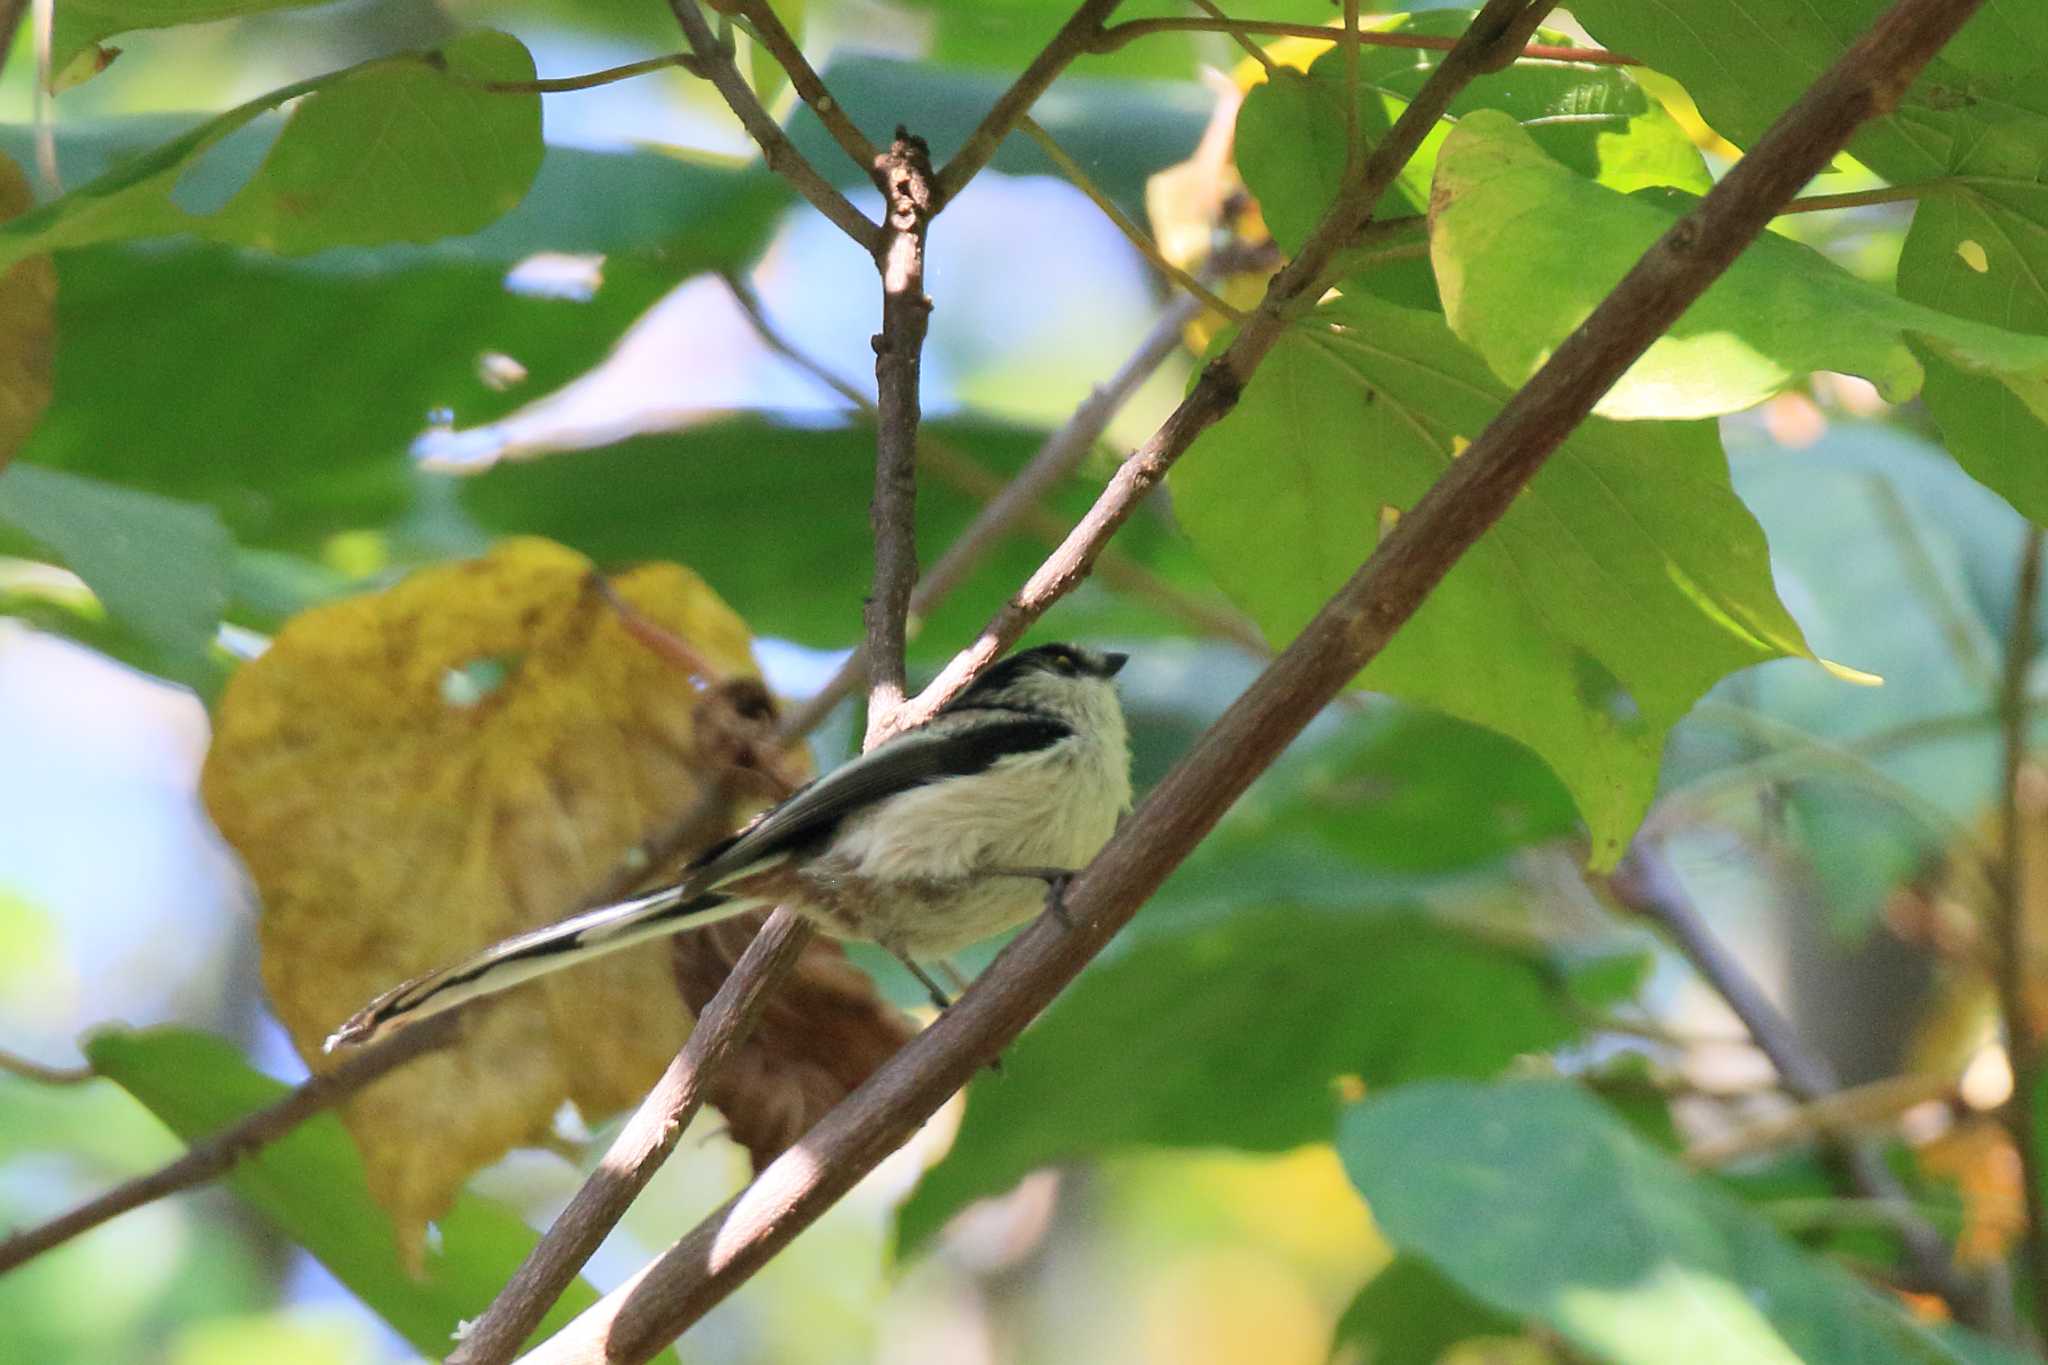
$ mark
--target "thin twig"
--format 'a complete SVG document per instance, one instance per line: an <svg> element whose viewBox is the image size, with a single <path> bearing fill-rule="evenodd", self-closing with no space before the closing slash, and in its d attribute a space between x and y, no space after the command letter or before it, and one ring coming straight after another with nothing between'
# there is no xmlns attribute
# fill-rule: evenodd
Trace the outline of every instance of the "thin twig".
<svg viewBox="0 0 2048 1365"><path fill-rule="evenodd" d="M2032 825L2042 818L2021 792L2029 741L2026 683L2035 650L2035 619L2040 603L2044 531L2028 525L2017 574L2012 619L2007 633L2000 703L2003 770L2001 792L2002 849L1995 876L1996 987L2014 1086L2002 1115L2020 1158L2025 1219L2021 1255L2036 1323L2048 1331L2048 1227L2044 1227L2043 1180L2048 1174L2048 1157L2040 1137L2044 1059L2030 1002L2033 959L2027 918L2036 909L2027 903L2030 872L2025 864Z"/></svg>
<svg viewBox="0 0 2048 1365"><path fill-rule="evenodd" d="M1232 26L1226 31L1233 41L1264 69L1269 79L1279 71L1278 63L1266 50L1254 42L1251 35L1236 27L1230 19L1213 0L1194 0L1195 4L1214 20Z"/></svg>
<svg viewBox="0 0 2048 1365"><path fill-rule="evenodd" d="M1945 188L1944 181L1936 180L1875 188L1861 191L1808 196L1793 200L1781 210L1781 216L1904 202L1913 202Z"/></svg>
<svg viewBox="0 0 2048 1365"><path fill-rule="evenodd" d="M920 420L921 357L932 304L923 290L925 239L935 207L929 153L923 141L900 127L882 164L886 241L879 257L883 290L881 331L872 339L876 358L876 466L870 518L874 538L875 572L865 611L865 650L870 666L866 748L903 728L897 718L906 695L906 643L911 599L918 575L915 535L916 461Z"/></svg>
<svg viewBox="0 0 2048 1365"><path fill-rule="evenodd" d="M1020 118L1017 126L1037 143L1041 150L1067 180L1083 193L1095 206L1152 265L1177 286L1201 300L1206 306L1234 323L1242 323L1246 315L1244 311L1219 296L1191 274L1167 259L1148 233L1103 192L1046 130L1027 115Z"/></svg>
<svg viewBox="0 0 2048 1365"><path fill-rule="evenodd" d="M1340 257L1370 225L1378 201L1466 84L1510 58L1550 7L1519 0L1489 0L1457 47L1440 62L1369 157L1358 180L1346 186L1296 256L1269 281L1266 294L1225 352L1213 362L1160 429L1122 464L1090 511L1019 592L998 611L971 646L959 654L909 706L908 724L926 719L1006 650L1030 625L1085 578L1104 545L1165 476L1170 467L1201 433L1229 412L1252 373L1301 312L1321 296Z"/></svg>
<svg viewBox="0 0 2048 1365"><path fill-rule="evenodd" d="M796 191L872 256L881 251L883 230L863 215L811 165L762 106L735 65L730 51L718 42L702 12L699 0L668 0L694 56L701 61L703 77L712 84L760 148L767 166L788 180Z"/></svg>
<svg viewBox="0 0 2048 1365"><path fill-rule="evenodd" d="M463 82L494 93L521 94L569 93L600 87L665 69L679 68L699 76L706 76L705 65L696 55L677 52L575 76L518 81Z"/></svg>
<svg viewBox="0 0 2048 1365"><path fill-rule="evenodd" d="M1232 34L1321 39L1335 44L1345 39L1344 31L1331 26L1305 23L1224 18L1165 17L1127 21L1108 27L1091 43L1090 52L1109 53L1141 38L1168 32L1220 32ZM1530 43L1524 45L1514 60L1543 60L1629 66L1643 65L1639 59L1604 49ZM1450 37L1390 31L1360 30L1357 38L1364 46L1449 51L1457 40Z"/></svg>
<svg viewBox="0 0 2048 1365"><path fill-rule="evenodd" d="M332 1069L313 1076L275 1103L257 1111L188 1150L185 1154L152 1172L136 1177L48 1222L0 1240L0 1275L123 1213L171 1194L212 1181L311 1117L341 1103L387 1073L449 1043L455 1036L456 1015L452 1013L429 1019L352 1054Z"/></svg>
<svg viewBox="0 0 2048 1365"><path fill-rule="evenodd" d="M600 1163L449 1358L449 1365L503 1365L511 1360L663 1163L703 1103L709 1078L748 1037L774 986L795 964L812 932L809 923L787 909L777 909L753 940L693 1026L689 1039L615 1140Z"/></svg>
<svg viewBox="0 0 2048 1365"><path fill-rule="evenodd" d="M1606 884L1618 901L1659 925L1701 977L1724 1000L1777 1071L1790 1095L1811 1104L1841 1091L1838 1075L1826 1059L1810 1049L1736 956L1711 932L1667 863L1651 844L1639 838L1627 859ZM1961 1319L1981 1323L1990 1309L1981 1288L1955 1266L1950 1247L1937 1229L1914 1215L1909 1193L1887 1164L1879 1147L1864 1139L1847 1139L1838 1146L1849 1180L1863 1197L1885 1202L1896 1211L1902 1231L1901 1239L1918 1282L1947 1300Z"/></svg>
<svg viewBox="0 0 2048 1365"><path fill-rule="evenodd" d="M1919 1073L1888 1077L1853 1088L1835 1090L1754 1123L1698 1141L1684 1152L1683 1163L1695 1169L1709 1169L1789 1146L1816 1141L1842 1141L1870 1128L1894 1125L1901 1114L1920 1104L1948 1099L1956 1092L1956 1077ZM1885 1201L1897 1221L1901 1205Z"/></svg>
<svg viewBox="0 0 2048 1365"><path fill-rule="evenodd" d="M870 178L878 176L881 153L855 126L837 100L833 98L770 3L765 0L743 0L738 9L751 26L755 37L784 71L796 91L851 160Z"/></svg>
<svg viewBox="0 0 2048 1365"><path fill-rule="evenodd" d="M1982 0L1900 0L1771 129L1698 206L1670 229L1384 539L1366 563L1165 778L1065 893L1070 928L1044 917L1025 930L953 1007L816 1125L745 1191L531 1355L533 1365L646 1360L749 1276L891 1151L1024 1027L1112 937L1284 747L1372 660L1465 551L1497 520L1599 397L1764 228L1773 214L1842 147L1859 123L1887 108ZM1467 35L1478 63L1455 51L1439 69L1482 65L1488 48L1528 15L1514 4L1488 3Z"/></svg>
<svg viewBox="0 0 2048 1365"><path fill-rule="evenodd" d="M950 203L994 156L999 145L1057 76L1075 58L1088 51L1104 32L1103 24L1120 0L1085 0L994 105L936 177L937 207Z"/></svg>
<svg viewBox="0 0 2048 1365"><path fill-rule="evenodd" d="M44 1084L64 1086L82 1084L96 1078L98 1073L90 1066L70 1067L57 1067L4 1051L0 1051L0 1072Z"/></svg>

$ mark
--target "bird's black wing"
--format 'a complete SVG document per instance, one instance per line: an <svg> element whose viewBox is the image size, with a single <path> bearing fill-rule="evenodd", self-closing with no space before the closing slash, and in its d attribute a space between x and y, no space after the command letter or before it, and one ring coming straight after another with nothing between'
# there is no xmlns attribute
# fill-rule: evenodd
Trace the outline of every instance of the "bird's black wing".
<svg viewBox="0 0 2048 1365"><path fill-rule="evenodd" d="M1004 757L1041 750L1072 735L1071 727L1051 718L1021 715L956 727L940 726L906 733L799 790L740 833L704 852L691 867L688 880L694 886L708 891L730 877L828 837L844 818L882 799L932 781L982 772Z"/></svg>

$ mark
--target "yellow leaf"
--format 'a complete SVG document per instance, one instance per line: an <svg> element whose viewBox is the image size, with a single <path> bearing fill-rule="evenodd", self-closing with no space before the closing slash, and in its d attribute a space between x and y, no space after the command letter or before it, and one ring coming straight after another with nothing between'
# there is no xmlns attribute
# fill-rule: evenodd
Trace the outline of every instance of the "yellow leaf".
<svg viewBox="0 0 2048 1365"><path fill-rule="evenodd" d="M590 563L550 541L510 540L482 559L421 571L387 591L310 611L289 622L266 653L240 670L223 693L201 790L213 818L244 859L262 897L261 967L269 998L310 1067L323 1068L322 1038L365 1001L391 985L508 935L560 918L604 891L631 849L693 810L719 771L721 736L695 733L700 696L679 666L630 634L618 611L592 590ZM444 1212L472 1171L545 1134L564 1098L595 1118L635 1102L687 1036L688 1020L665 944L657 942L539 980L467 1012L459 1043L384 1079L351 1102L342 1115L363 1152L373 1193L392 1215L401 1252L416 1262L426 1223ZM642 618L677 635L710 666L741 678L755 675L746 626L691 572L655 564L614 579L615 590Z"/></svg>
<svg viewBox="0 0 2048 1365"><path fill-rule="evenodd" d="M56 276L49 256L28 257L0 275L0 470L4 467L37 425L52 394ZM15 217L31 206L32 196L22 171L10 158L0 154L0 222Z"/></svg>

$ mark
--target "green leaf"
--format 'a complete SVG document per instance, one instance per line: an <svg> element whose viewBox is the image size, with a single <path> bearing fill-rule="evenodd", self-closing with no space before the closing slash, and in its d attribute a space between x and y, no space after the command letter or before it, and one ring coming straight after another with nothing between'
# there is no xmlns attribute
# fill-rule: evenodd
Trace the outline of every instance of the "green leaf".
<svg viewBox="0 0 2048 1365"><path fill-rule="evenodd" d="M1808 653L1798 628L1775 596L1763 537L1729 487L1727 470L1711 425L1586 423L1579 426L1499 524L1464 557L1359 682L1429 706L1506 734L1538 753L1565 782L1593 834L1592 862L1608 867L1620 854L1651 795L1667 729L1722 675L1769 658ZM1264 362L1233 412L1204 435L1170 475L1177 516L1219 582L1278 644L1290 638L1372 552L1385 514L1409 508L1497 412L1507 393L1433 316L1354 296L1321 307Z"/></svg>
<svg viewBox="0 0 2048 1365"><path fill-rule="evenodd" d="M1771 0L1688 0L1683 4L1646 4L1639 0L1575 0L1570 11L1601 45L1635 56L1682 83L1714 129L1746 148L1887 9L1887 0L1805 0L1794 6ZM1989 0L1890 109L1865 123L1848 148L1857 158L1894 182L1940 174L1951 146L1967 144L1985 127L2020 111L2048 115L2048 91L2039 78L2048 65L2048 9L2031 0Z"/></svg>
<svg viewBox="0 0 2048 1365"><path fill-rule="evenodd" d="M423 1354L437 1359L448 1351L457 1324L480 1315L538 1239L517 1217L490 1201L466 1195L440 1224L440 1245L427 1250L422 1277L410 1277L399 1264L388 1217L371 1201L358 1155L336 1115L324 1112L246 1158L225 1179L236 1194L307 1250ZM102 1032L87 1043L87 1056L97 1071L121 1085L186 1142L199 1141L284 1096L288 1087L250 1068L236 1049L223 1040L184 1029ZM539 1341L597 1300L596 1292L580 1279L566 1291L531 1338Z"/></svg>
<svg viewBox="0 0 2048 1365"><path fill-rule="evenodd" d="M2036 335L2048 334L2048 171L2048 117L2012 117L1952 146L1945 176L1920 200L1897 267L1900 296L1969 318ZM1963 467L2035 522L2048 521L2048 466L2037 456L2048 436L2041 414L1991 377L1971 373L1928 347L1915 348L1927 369L1924 397L1952 454Z"/></svg>
<svg viewBox="0 0 2048 1365"><path fill-rule="evenodd" d="M1543 1321L1573 1346L1617 1365L1794 1365L1800 1362L1954 1365L1960 1358L1889 1303L1837 1268L1799 1251L1763 1219L1701 1177L1689 1176L1575 1087L1551 1082L1481 1084L1445 1081L1413 1085L1351 1107L1340 1125L1339 1154L1386 1236L1403 1251L1425 1258L1466 1293L1504 1313Z"/></svg>
<svg viewBox="0 0 2048 1365"><path fill-rule="evenodd" d="M122 239L193 233L215 240L296 256L338 246L427 241L476 231L515 207L530 188L541 160L540 97L489 92L484 81L534 79L533 61L518 40L493 30L466 33L443 49L384 58L278 89L225 113L0 228L0 267L35 253ZM211 212L190 212L173 198L188 168L206 152L272 109L302 99L251 180Z"/></svg>
<svg viewBox="0 0 2048 1365"><path fill-rule="evenodd" d="M1553 772L1533 752L1495 732L1432 711L1390 704L1348 722L1336 736L1286 764L1290 781L1275 794L1273 782L1261 782L1236 808L1240 817L1256 821L1255 839L1275 830L1308 835L1365 866L1414 873L1444 872L1491 862L1520 847L1567 834L1578 826L1576 806Z"/></svg>
<svg viewBox="0 0 2048 1365"><path fill-rule="evenodd" d="M172 672L200 669L225 607L232 541L213 510L30 464L18 462L0 475L0 518L83 579L115 619L162 651Z"/></svg>
<svg viewBox="0 0 2048 1365"><path fill-rule="evenodd" d="M2035 414L2048 414L2048 339L1983 325L1913 303L1861 281L1809 248L1766 232L1603 397L1594 411L1615 418L1697 418L1739 411L1824 368L1863 375L1893 402L1919 391L1924 370L1910 343L1918 343L1976 374L1998 381ZM1464 120L1441 149L1432 215L1431 257L1451 327L1511 385L1524 382L1690 204L1683 196L1618 195L1576 175L1548 157L1512 119L1482 112Z"/></svg>
<svg viewBox="0 0 2048 1365"><path fill-rule="evenodd" d="M650 152L617 155L554 149L525 205L484 232L433 246L338 252L298 263L206 245L104 246L65 253L59 258L58 371L53 405L21 458L215 506L243 544L313 554L340 531L405 529L423 540L463 533L435 530L451 481L417 472L407 451L439 409L466 426L488 422L596 365L625 328L684 276L708 269L742 268L761 249L788 194L777 176L690 165ZM507 266L539 251L603 254L602 283L589 300L511 292L505 284ZM507 388L494 387L479 362L493 354L516 360L526 378ZM127 139L119 128L66 144L65 155L106 155Z"/></svg>
<svg viewBox="0 0 2048 1365"><path fill-rule="evenodd" d="M1459 1342L1482 1336L1519 1336L1522 1323L1471 1298L1422 1259L1403 1254L1373 1276L1348 1307L1335 1328L1332 1359L1365 1361L1372 1365L1437 1365L1444 1353Z"/></svg>
<svg viewBox="0 0 2048 1365"><path fill-rule="evenodd" d="M1460 91L1443 122L1424 142L1378 207L1381 218L1420 213L1427 207L1438 147L1447 126L1480 109L1501 110L1525 127L1540 147L1578 174L1622 192L1659 184L1703 192L1711 185L1703 160L1676 121L1620 67L1527 60ZM1316 60L1306 74L1285 68L1247 93L1235 129L1238 166L1278 243L1295 253L1330 204L1343 179L1346 157L1346 53L1335 46ZM1442 52L1364 46L1358 56L1357 124L1367 151L1384 136L1443 58ZM1470 25L1472 10L1448 10L1390 17L1373 26L1417 35L1460 36ZM1545 41L1564 41L1562 34L1544 34Z"/></svg>
<svg viewBox="0 0 2048 1365"><path fill-rule="evenodd" d="M1146 933L1083 975L1007 1053L1001 1082L975 1087L952 1151L924 1179L899 1215L899 1238L905 1247L918 1246L966 1203L1007 1188L1029 1171L1055 1161L1139 1145L1281 1150L1327 1137L1340 1106L1338 1084L1392 1085L1428 1075L1491 1076L1521 1053L1551 1050L1576 1035L1544 965L1407 913L1267 907L1179 919Z"/></svg>
<svg viewBox="0 0 2048 1365"><path fill-rule="evenodd" d="M110 36L126 32L211 22L281 9L307 7L327 0L65 0L55 7L51 33L51 70L62 74L86 48Z"/></svg>

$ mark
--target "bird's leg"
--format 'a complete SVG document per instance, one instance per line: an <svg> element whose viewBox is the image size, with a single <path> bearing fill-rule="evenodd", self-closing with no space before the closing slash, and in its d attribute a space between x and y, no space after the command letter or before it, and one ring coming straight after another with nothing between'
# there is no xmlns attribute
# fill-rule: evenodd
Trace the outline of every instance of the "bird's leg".
<svg viewBox="0 0 2048 1365"><path fill-rule="evenodd" d="M944 991L925 969L906 953L890 948L891 953L927 990L929 999L942 1013L951 1008L951 1002ZM992 1074L1000 1076L1003 1072L1002 1058L999 1054L990 1059L987 1065ZM950 976L957 978L961 975L950 962L940 959L941 970ZM964 982L955 988L964 991Z"/></svg>
<svg viewBox="0 0 2048 1365"><path fill-rule="evenodd" d="M1027 878L1042 881L1047 885L1048 891L1045 909L1066 928L1073 929L1074 923L1066 911L1065 893L1072 880L1078 873L1073 870L1048 867L1020 867L1000 866L984 869L985 875Z"/></svg>
<svg viewBox="0 0 2048 1365"><path fill-rule="evenodd" d="M891 948L890 952L926 989L930 1000L941 1012L950 1009L952 1002L940 986L925 969L907 954Z"/></svg>

